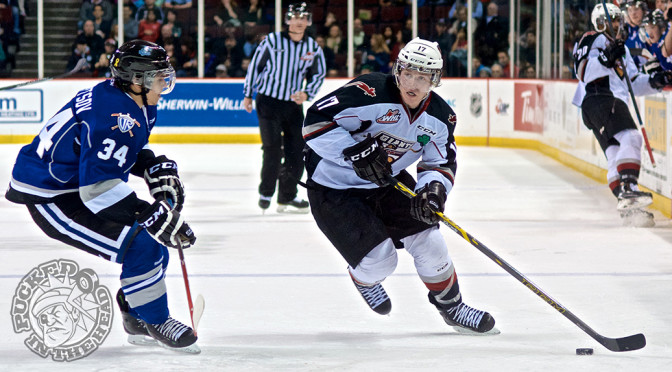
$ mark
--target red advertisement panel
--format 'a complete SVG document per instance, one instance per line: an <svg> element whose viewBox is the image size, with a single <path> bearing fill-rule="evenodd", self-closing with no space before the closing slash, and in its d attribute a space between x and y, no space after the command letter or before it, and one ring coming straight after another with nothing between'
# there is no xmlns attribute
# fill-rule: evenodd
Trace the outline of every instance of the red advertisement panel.
<svg viewBox="0 0 672 372"><path fill-rule="evenodd" d="M544 105L543 98L543 84L519 83L515 83L514 90L514 130L541 133L543 132L543 109Z"/></svg>

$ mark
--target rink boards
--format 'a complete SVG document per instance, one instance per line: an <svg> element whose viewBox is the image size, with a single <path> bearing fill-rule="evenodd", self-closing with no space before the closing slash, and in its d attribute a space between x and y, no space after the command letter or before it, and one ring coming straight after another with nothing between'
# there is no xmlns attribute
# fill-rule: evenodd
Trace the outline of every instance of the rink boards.
<svg viewBox="0 0 672 372"><path fill-rule="evenodd" d="M535 149L602 182L606 182L606 160L592 134L583 125L579 109L571 103L577 85L576 81L555 81L512 79L444 79L436 91L455 110L458 120L456 135L458 145L502 146ZM159 104L159 121L152 135L152 142L189 143L259 143L256 115L247 113L242 106L242 79L204 80L180 79L172 93L162 98ZM76 80L72 79L46 82L9 91L0 91L0 143L28 143L40 129L78 90L89 87L101 80ZM672 208L672 160L669 153L671 141L670 92L666 91L655 95L638 98L638 105L653 151L656 167L652 167L647 154L643 148L641 185L656 193L653 205L669 218ZM348 79L327 79L316 99L344 84ZM1 80L0 86L15 84L17 80ZM636 119L634 110L631 104L632 115Z"/></svg>

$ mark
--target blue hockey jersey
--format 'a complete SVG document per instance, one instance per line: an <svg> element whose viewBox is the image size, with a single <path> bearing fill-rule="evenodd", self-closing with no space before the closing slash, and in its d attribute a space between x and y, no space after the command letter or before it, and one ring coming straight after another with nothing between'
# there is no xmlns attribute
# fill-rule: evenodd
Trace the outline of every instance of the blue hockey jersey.
<svg viewBox="0 0 672 372"><path fill-rule="evenodd" d="M112 80L107 80L90 88L81 91L56 114L50 119L31 143L20 150L12 174L10 189L14 191L11 201L25 203L44 203L61 194L79 192L85 205L95 213L99 212L116 204L132 195L132 200L137 200L131 188L126 184L131 169L138 159L138 153L147 145L150 132L156 120L157 108L153 106L139 107L131 97L113 85Z"/></svg>

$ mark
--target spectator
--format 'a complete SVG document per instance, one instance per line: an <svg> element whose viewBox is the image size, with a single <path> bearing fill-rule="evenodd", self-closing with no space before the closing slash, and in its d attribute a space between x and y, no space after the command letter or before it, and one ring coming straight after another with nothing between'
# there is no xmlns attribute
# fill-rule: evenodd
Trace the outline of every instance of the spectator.
<svg viewBox="0 0 672 372"><path fill-rule="evenodd" d="M473 1L472 6L472 18L478 20L482 18L483 14L483 6L481 1ZM455 18L455 14L459 7L464 7L468 18L467 1L457 0L451 7L449 14L449 18Z"/></svg>
<svg viewBox="0 0 672 372"><path fill-rule="evenodd" d="M468 47L466 35L466 29L462 28L458 32L455 41L452 46L447 63L447 76L452 77L467 77L467 65Z"/></svg>
<svg viewBox="0 0 672 372"><path fill-rule="evenodd" d="M325 59L325 63L327 70L327 75L333 75L332 70L336 70L336 76L338 73L338 69L335 65L335 54L333 50L326 45L326 39L322 36L318 35L315 39L316 43L322 48L324 55Z"/></svg>
<svg viewBox="0 0 672 372"><path fill-rule="evenodd" d="M397 30L396 35L397 42L391 50L390 61L390 69L392 68L394 63L397 59L398 55L400 51L406 44L412 40L412 34L404 30Z"/></svg>
<svg viewBox="0 0 672 372"><path fill-rule="evenodd" d="M353 22L353 27L354 31L353 36L354 49L358 50L363 51L369 48L369 46L367 42L367 38L363 28L362 20L356 17Z"/></svg>
<svg viewBox="0 0 672 372"><path fill-rule="evenodd" d="M504 50L500 50L497 54L497 63L501 66L503 70L503 76L508 77L512 76L511 73L511 68L512 64L510 62L510 58L508 52ZM514 76L518 75L518 71L514 71Z"/></svg>
<svg viewBox="0 0 672 372"><path fill-rule="evenodd" d="M179 68L176 72L176 77L193 77L197 76L197 70L198 64L196 56L195 46L193 40L188 39L181 43L182 60L178 61Z"/></svg>
<svg viewBox="0 0 672 372"><path fill-rule="evenodd" d="M480 72L483 68L487 67L482 64L482 59L478 56L474 56L472 59L472 77L480 77Z"/></svg>
<svg viewBox="0 0 672 372"><path fill-rule="evenodd" d="M123 19L122 19L124 26L124 39L128 41L128 40L132 40L137 38L138 34L138 22L133 15L133 7L132 3L125 3L123 7ZM115 19L113 22L113 26L117 24L119 20Z"/></svg>
<svg viewBox="0 0 672 372"><path fill-rule="evenodd" d="M448 33L454 37L456 37L457 33L460 28L467 29L468 23L468 17L467 8L463 6L459 6L456 11L457 17L451 26L448 30ZM477 22L472 22L472 34L475 30L476 25L477 27Z"/></svg>
<svg viewBox="0 0 672 372"><path fill-rule="evenodd" d="M4 50L4 44L2 38L4 34L4 30L1 24L0 25L0 77L7 77L6 74L7 59Z"/></svg>
<svg viewBox="0 0 672 372"><path fill-rule="evenodd" d="M155 4L156 0L145 0L145 4L143 6L139 7L136 13L135 18L139 23L147 18L146 15L149 12L153 12L155 15L156 22L162 23L165 17L165 16L161 8ZM139 31L139 37L142 38L142 35Z"/></svg>
<svg viewBox="0 0 672 372"><path fill-rule="evenodd" d="M325 17L325 21L321 28L320 33L322 35L326 38L329 34L329 30L330 30L332 26L338 23L335 16L333 12L328 12L326 16Z"/></svg>
<svg viewBox="0 0 672 372"><path fill-rule="evenodd" d="M448 29L446 24L443 20L439 20L435 25L435 36L430 41L436 41L439 45L444 61L451 52L455 41L455 37L451 38L451 35L447 32Z"/></svg>
<svg viewBox="0 0 672 372"><path fill-rule="evenodd" d="M391 26L385 26L382 34L385 42L389 50L391 51L397 41L394 31Z"/></svg>
<svg viewBox="0 0 672 372"><path fill-rule="evenodd" d="M330 48L335 54L343 54L347 52L346 40L343 37L341 29L338 24L334 24L330 27L328 36L325 38L325 42L326 46Z"/></svg>
<svg viewBox="0 0 672 372"><path fill-rule="evenodd" d="M661 10L661 12L665 13L667 9L668 5L668 0L655 0L655 8L653 9L657 9Z"/></svg>
<svg viewBox="0 0 672 372"><path fill-rule="evenodd" d="M261 39L264 35L257 33L248 33L245 37L245 41L243 45L243 52L244 58L249 58L251 59L256 49L260 43Z"/></svg>
<svg viewBox="0 0 672 372"><path fill-rule="evenodd" d="M221 26L225 25L229 21L236 26L240 26L241 24L236 10L238 6L236 2L232 0L221 0L221 2L218 6L217 10L213 18L216 25Z"/></svg>
<svg viewBox="0 0 672 372"><path fill-rule="evenodd" d="M525 66L522 70L520 78L524 78L535 79L536 77L536 73L535 68L533 65L529 64L525 64Z"/></svg>
<svg viewBox="0 0 672 372"><path fill-rule="evenodd" d="M252 29L256 26L263 23L263 7L260 2L260 0L250 0L249 5L245 10L241 10L240 15L245 29Z"/></svg>
<svg viewBox="0 0 672 372"><path fill-rule="evenodd" d="M481 21L474 36L477 41L477 53L485 65L490 65L495 62L497 50L508 49L508 22L502 17L498 15L498 5L492 0L487 7L487 15Z"/></svg>
<svg viewBox="0 0 672 372"><path fill-rule="evenodd" d="M81 29L83 25L86 20L93 20L94 16L93 12L95 5L100 5L103 9L103 20L110 22L114 18L115 10L111 3L107 0L84 0L80 8L80 11L78 24L78 28Z"/></svg>
<svg viewBox="0 0 672 372"><path fill-rule="evenodd" d="M382 34L376 33L370 36L370 46L364 55L365 56L362 63L365 65L369 65L372 71L387 73L391 70L389 69L390 55L390 51L385 42Z"/></svg>
<svg viewBox="0 0 672 372"><path fill-rule="evenodd" d="M192 7L192 0L165 0L163 6L164 8L168 9L177 10L188 9Z"/></svg>
<svg viewBox="0 0 672 372"><path fill-rule="evenodd" d="M508 75L504 75L502 66L497 63L494 63L491 67L491 77L496 78L506 78L510 77Z"/></svg>
<svg viewBox="0 0 672 372"><path fill-rule="evenodd" d="M109 37L111 26L111 21L105 19L104 15L104 8L99 4L95 4L93 10L93 21L95 33L105 40Z"/></svg>
<svg viewBox="0 0 672 372"><path fill-rule="evenodd" d="M246 76L251 60L251 58L243 58L241 64L241 76Z"/></svg>
<svg viewBox="0 0 672 372"><path fill-rule="evenodd" d="M175 36L173 32L173 24L167 23L162 25L161 24L159 36L156 41L156 44L165 48L165 44L168 43L172 42L175 38Z"/></svg>
<svg viewBox="0 0 672 372"><path fill-rule="evenodd" d="M87 43L87 37L83 34L81 34L76 37L74 44L74 48L66 66L66 71L70 71L74 69L79 61L83 58L85 59L87 63L83 69L79 70L78 74L91 76L93 57L89 46Z"/></svg>
<svg viewBox="0 0 672 372"><path fill-rule="evenodd" d="M117 46L117 42L113 39L109 39L104 42L105 53L101 54L98 60L94 65L94 67L97 72L96 76L101 77L110 78L111 74L109 66L110 59L112 55L115 51Z"/></svg>
<svg viewBox="0 0 672 372"><path fill-rule="evenodd" d="M169 9L165 13L165 19L163 23L164 25L167 24L171 25L171 28L173 37L180 38L183 33L183 27L181 23L177 21L177 16L175 11Z"/></svg>
<svg viewBox="0 0 672 372"><path fill-rule="evenodd" d="M16 68L16 55L20 51L19 39L19 35L15 33L13 27L8 27L4 25L0 24L0 39L3 51L5 58L5 68L9 67L10 70Z"/></svg>
<svg viewBox="0 0 672 372"><path fill-rule="evenodd" d="M536 36L534 32L530 30L524 33L524 38L520 44L520 56L519 54L520 61L526 62L530 64L536 64Z"/></svg>
<svg viewBox="0 0 672 372"><path fill-rule="evenodd" d="M145 13L147 17L139 22L138 33L138 38L143 40L152 42L156 42L160 34L160 28L161 24L157 21L156 17L156 13L153 11L149 11Z"/></svg>
<svg viewBox="0 0 672 372"><path fill-rule="evenodd" d="M229 76L227 72L227 68L224 64L220 64L216 66L216 72L215 77L218 78L228 78Z"/></svg>
<svg viewBox="0 0 672 372"><path fill-rule="evenodd" d="M624 27L628 37L625 40L625 46L631 49L629 50L646 48L646 41L640 30L642 23L644 17L648 11L648 3L642 0L627 0L624 5L627 10L627 15ZM633 56L633 60L638 67L643 66L647 61L646 57L640 55L638 56Z"/></svg>
<svg viewBox="0 0 672 372"><path fill-rule="evenodd" d="M92 57L94 62L98 60L99 56L104 52L104 39L95 33L95 29L94 24L92 20L86 20L83 25L83 31L79 34L84 37L88 46ZM77 46L73 44L73 49Z"/></svg>
<svg viewBox="0 0 672 372"><path fill-rule="evenodd" d="M491 77L492 73L490 68L486 66L482 66L484 67L480 69L479 73L479 77L483 78L487 78Z"/></svg>
<svg viewBox="0 0 672 372"><path fill-rule="evenodd" d="M12 29L13 33L17 35L23 34L20 26L21 24L21 12L19 2L18 0L0 0L0 9L7 8L11 8L11 15L13 28ZM25 16L25 9L23 12L23 16Z"/></svg>

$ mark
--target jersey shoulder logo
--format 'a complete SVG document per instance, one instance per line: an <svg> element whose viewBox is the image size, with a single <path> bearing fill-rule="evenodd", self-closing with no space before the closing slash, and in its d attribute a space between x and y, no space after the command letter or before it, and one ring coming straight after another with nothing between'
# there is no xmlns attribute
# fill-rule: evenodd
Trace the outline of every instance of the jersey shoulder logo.
<svg viewBox="0 0 672 372"><path fill-rule="evenodd" d="M387 113L382 116L377 118L375 122L382 124L392 124L397 123L401 119L401 115L399 110L397 109L388 109Z"/></svg>
<svg viewBox="0 0 672 372"><path fill-rule="evenodd" d="M132 131L134 125L137 125L137 127L141 127L140 123L136 120L131 117L130 114L114 113L110 115L113 117L117 117L117 125L111 127L112 130L119 129L123 133L129 132L130 137L133 137L134 135Z"/></svg>
<svg viewBox="0 0 672 372"><path fill-rule="evenodd" d="M345 85L344 87L354 86L360 89L364 92L364 94L371 97L375 97L376 95L375 88L370 87L370 86L365 83L360 81L355 81L357 82L352 82Z"/></svg>
<svg viewBox="0 0 672 372"><path fill-rule="evenodd" d="M450 114L448 117L448 121L451 125L455 126L457 119L455 114Z"/></svg>

